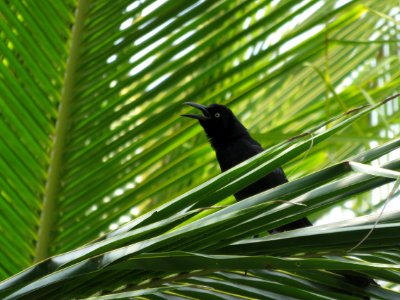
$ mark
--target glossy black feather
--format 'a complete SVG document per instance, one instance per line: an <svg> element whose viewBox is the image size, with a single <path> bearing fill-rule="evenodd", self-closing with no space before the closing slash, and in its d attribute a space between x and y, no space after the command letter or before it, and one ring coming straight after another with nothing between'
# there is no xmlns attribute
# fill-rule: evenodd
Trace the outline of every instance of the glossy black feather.
<svg viewBox="0 0 400 300"><path fill-rule="evenodd" d="M182 116L197 119L204 130L212 147L214 148L219 165L222 172L227 170L257 154L264 150L259 143L251 137L247 130L236 117L228 107L216 104L212 104L206 107L199 104L188 102L186 104L201 110L202 115L188 114ZM288 182L285 174L282 168L278 168L259 180L234 194L237 201L239 201ZM373 279L359 273L346 271L337 271L337 273L343 275L350 282L360 287L365 287L371 284L376 284ZM269 233L274 233L307 227L312 225L308 218L302 218L300 219L272 230Z"/></svg>
<svg viewBox="0 0 400 300"><path fill-rule="evenodd" d="M238 164L263 151L264 149L248 134L235 139L226 141L222 144L216 147L215 148L216 156L222 172L223 172ZM234 194L237 201L242 200L270 189L282 184L288 182L287 178L282 168L278 168L257 181ZM282 226L271 231L272 232L278 232L295 229L312 225L310 221L306 217Z"/></svg>
<svg viewBox="0 0 400 300"><path fill-rule="evenodd" d="M231 168L257 154L264 150L258 142L251 137L247 130L236 117L228 107L222 105L214 104L207 107L202 106L198 104L190 103L188 104L201 110L204 115L198 116L192 114L184 116L198 119L215 151L216 155L221 171L223 172ZM282 168L278 168L252 184L234 194L237 201L239 201L267 190L288 182L285 174ZM278 232L300 228L313 225L306 217L272 230L271 232Z"/></svg>

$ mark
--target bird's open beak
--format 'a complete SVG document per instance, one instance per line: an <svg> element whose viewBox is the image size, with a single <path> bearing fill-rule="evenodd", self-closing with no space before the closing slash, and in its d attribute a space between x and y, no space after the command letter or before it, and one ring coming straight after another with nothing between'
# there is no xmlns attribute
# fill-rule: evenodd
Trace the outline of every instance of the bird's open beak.
<svg viewBox="0 0 400 300"><path fill-rule="evenodd" d="M194 114L182 114L181 116L187 117L195 119L204 121L210 118L210 115L206 107L206 106L201 105L196 103L190 102L186 102L183 104L194 107L200 110L203 114L204 115Z"/></svg>

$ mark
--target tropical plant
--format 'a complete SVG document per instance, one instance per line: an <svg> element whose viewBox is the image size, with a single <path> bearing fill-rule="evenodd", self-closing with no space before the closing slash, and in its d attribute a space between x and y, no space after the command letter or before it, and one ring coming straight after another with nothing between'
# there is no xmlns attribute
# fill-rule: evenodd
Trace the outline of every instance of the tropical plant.
<svg viewBox="0 0 400 300"><path fill-rule="evenodd" d="M283 297L307 299L356 299L362 297L397 300L396 284L400 284L399 211L380 213L387 204L395 203L399 181L399 100L396 94L400 82L399 39L400 5L397 0L329 1L123 0L70 0L66 1L0 1L0 212L0 280L0 297L7 299L95 298L100 299L138 298L143 299L278 299ZM214 102L228 104L266 149L263 153L220 175L212 150L198 125L179 116L186 109L182 105L186 100L207 104ZM291 179L289 183L236 203L230 195L281 165ZM267 236L266 231L307 215L318 225L310 228ZM341 274L349 271L369 276L381 284L362 288L349 284Z"/></svg>

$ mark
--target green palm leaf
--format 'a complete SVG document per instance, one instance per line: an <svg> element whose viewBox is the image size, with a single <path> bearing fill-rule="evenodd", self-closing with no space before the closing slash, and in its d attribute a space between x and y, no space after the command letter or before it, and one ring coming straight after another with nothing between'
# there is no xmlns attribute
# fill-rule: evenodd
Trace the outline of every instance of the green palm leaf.
<svg viewBox="0 0 400 300"><path fill-rule="evenodd" d="M345 296L346 284L334 270L355 270L384 281L385 288L399 282L397 246L399 221L397 212L377 216L389 192L378 194L375 189L390 190L395 180L374 166L398 171L398 98L381 102L398 90L399 80L397 1L224 1L119 0L115 1L70 0L66 1L3 1L0 5L0 241L0 292L3 297L52 298L58 297L147 298L249 298L275 299L279 296L326 299L365 296L387 299L398 297L394 291L374 286ZM213 154L198 125L180 118L185 100L208 104L214 102L228 104L267 150L258 156L219 176ZM361 217L349 221L253 239L249 237L306 215L317 221L332 209L350 207L355 216L375 213L371 218ZM284 166L291 183L235 204L231 194L277 167ZM373 228L372 234L349 255L346 251L356 245ZM364 164L358 171L351 170L351 161ZM294 268L299 261L303 269ZM220 268L211 267L220 261ZM287 204L290 199L298 205Z"/></svg>

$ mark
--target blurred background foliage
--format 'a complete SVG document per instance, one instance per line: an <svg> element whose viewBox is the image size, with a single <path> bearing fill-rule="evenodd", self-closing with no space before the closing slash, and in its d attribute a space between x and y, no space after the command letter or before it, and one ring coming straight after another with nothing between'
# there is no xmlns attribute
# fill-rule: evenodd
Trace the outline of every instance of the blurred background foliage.
<svg viewBox="0 0 400 300"><path fill-rule="evenodd" d="M37 261L78 247L176 197L219 173L214 155L200 127L192 121L179 117L189 109L181 104L186 101L226 104L236 113L252 134L264 147L269 147L307 131L330 118L362 105L375 103L397 92L400 81L400 4L398 0L335 1L225 0L126 0L106 1L77 0L59 1L0 1L0 245L0 279L4 279ZM400 130L398 119L399 101L395 100L383 106L336 135L283 166L291 181L398 137ZM350 198L344 203L313 214L311 220L322 223L378 212L390 189L389 185ZM376 164L399 156L399 152L394 152ZM234 201L229 197L223 204Z"/></svg>

